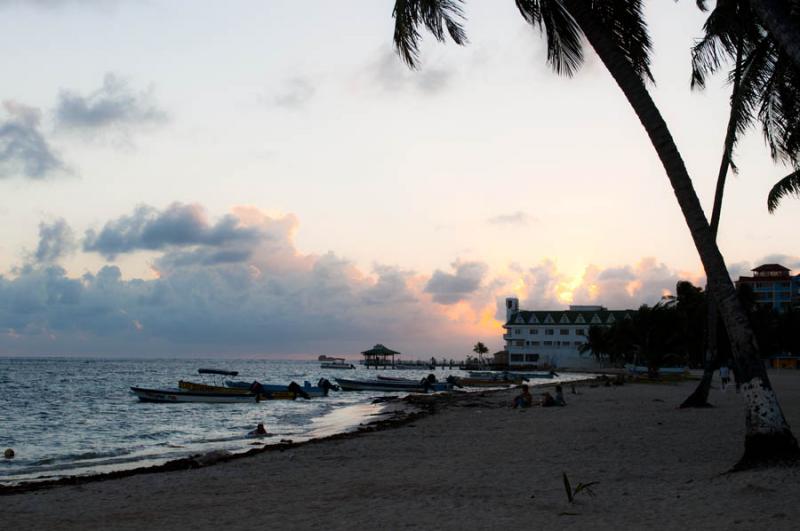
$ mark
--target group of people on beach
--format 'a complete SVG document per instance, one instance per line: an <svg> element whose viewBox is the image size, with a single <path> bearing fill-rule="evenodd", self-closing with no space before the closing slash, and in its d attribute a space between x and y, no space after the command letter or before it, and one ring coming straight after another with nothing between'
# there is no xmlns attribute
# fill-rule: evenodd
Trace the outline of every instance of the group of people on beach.
<svg viewBox="0 0 800 531"><path fill-rule="evenodd" d="M540 401L535 404L544 407L565 406L566 402L564 398L562 386L558 384L555 388L555 396L548 392L543 392ZM520 408L527 408L534 405L533 396L530 392L528 384L522 384L520 394L515 397L511 406L515 409Z"/></svg>

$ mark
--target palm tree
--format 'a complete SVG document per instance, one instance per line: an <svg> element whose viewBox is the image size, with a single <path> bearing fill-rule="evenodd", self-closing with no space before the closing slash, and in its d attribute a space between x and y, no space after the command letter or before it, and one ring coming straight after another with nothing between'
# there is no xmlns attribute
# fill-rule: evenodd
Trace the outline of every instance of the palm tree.
<svg viewBox="0 0 800 531"><path fill-rule="evenodd" d="M797 68L800 68L800 26L798 22L800 18L800 2L796 0L749 0L752 9L764 26L775 39L784 53L788 55Z"/></svg>
<svg viewBox="0 0 800 531"><path fill-rule="evenodd" d="M754 333L736 297L736 293L681 156L665 122L647 90L645 82L652 79L649 67L650 42L642 14L641 0L516 0L517 6L526 22L543 29L547 39L548 61L557 72L571 75L583 60L582 34L595 51L626 97L645 129L667 174L703 264L711 291L717 302L742 374L744 393L748 404L744 455L737 466L744 467L780 459L794 459L800 456L800 450L783 414L759 356L759 350ZM459 0L397 0L395 4L395 44L401 57L413 68L417 65L418 55L419 27L424 26L441 42L448 33L458 45L467 42L461 23L463 16Z"/></svg>
<svg viewBox="0 0 800 531"><path fill-rule="evenodd" d="M589 327L585 342L578 349L581 354L589 352L600 362L607 361L612 364L615 362L610 343L610 336L608 328L594 325Z"/></svg>
<svg viewBox="0 0 800 531"><path fill-rule="evenodd" d="M479 360L480 364L483 364L483 355L489 352L488 348L481 342L477 342L473 348L473 352L477 353L478 355Z"/></svg>
<svg viewBox="0 0 800 531"><path fill-rule="evenodd" d="M781 199L786 196L792 194L800 197L800 169L783 178L771 188L768 197L768 211L773 214L779 205Z"/></svg>
<svg viewBox="0 0 800 531"><path fill-rule="evenodd" d="M716 240L719 225L725 184L729 167L736 171L736 167L733 163L733 150L737 140L737 133L744 130L752 119L747 100L742 98L740 89L744 59L745 48L752 49L752 41L756 36L757 28L746 10L748 6L739 0L719 0L704 25L705 36L693 49L691 87L704 89L707 75L715 71L720 65L720 55L734 56L735 62L732 74L732 91L729 117L715 191L710 227L713 236ZM717 321L718 311L713 298L709 298L707 308L707 346L704 358L704 371L703 376L696 389L680 406L681 408L694 407L709 407L708 399L713 373L713 361L717 356ZM702 10L706 10L705 0L698 0L698 5Z"/></svg>

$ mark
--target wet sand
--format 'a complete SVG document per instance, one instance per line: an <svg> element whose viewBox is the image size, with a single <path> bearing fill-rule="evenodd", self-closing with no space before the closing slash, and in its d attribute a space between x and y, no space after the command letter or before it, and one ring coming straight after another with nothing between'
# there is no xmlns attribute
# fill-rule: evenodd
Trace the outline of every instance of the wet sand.
<svg viewBox="0 0 800 531"><path fill-rule="evenodd" d="M603 528L795 528L800 518L800 467L779 468L724 474L741 456L744 432L744 406L732 387L726 392L712 391L713 410L676 410L696 382L676 384L629 384L619 387L578 387L578 395L567 394L568 407L514 410L507 407L513 392L468 396L435 403L436 412L396 427L257 454L207 467L52 488L0 497L0 521L5 529L241 529L272 525L290 529L408 527L483 529L534 527L590 529ZM789 421L800 434L800 371L771 372L771 376ZM594 497L580 492L573 503L567 502L562 476L565 471L573 484L595 482Z"/></svg>

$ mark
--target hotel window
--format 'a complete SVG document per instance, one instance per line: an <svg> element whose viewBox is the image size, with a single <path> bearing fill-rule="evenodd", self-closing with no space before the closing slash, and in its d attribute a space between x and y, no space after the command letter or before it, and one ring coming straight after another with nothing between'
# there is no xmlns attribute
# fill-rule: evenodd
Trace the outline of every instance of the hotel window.
<svg viewBox="0 0 800 531"><path fill-rule="evenodd" d="M524 341L522 340L516 340L518 341L514 341L515 346L524 346Z"/></svg>
<svg viewBox="0 0 800 531"><path fill-rule="evenodd" d="M582 343L584 342L579 341L575 341L574 344L574 346L578 347L584 344Z"/></svg>
<svg viewBox="0 0 800 531"><path fill-rule="evenodd" d="M568 335L569 333L569 329L560 329L560 335Z"/></svg>
<svg viewBox="0 0 800 531"><path fill-rule="evenodd" d="M585 336L585 329L579 328L580 329L576 329L576 335L581 336Z"/></svg>
<svg viewBox="0 0 800 531"><path fill-rule="evenodd" d="M510 360L513 362L520 362L524 360L524 355L520 354L511 354L510 356Z"/></svg>
<svg viewBox="0 0 800 531"><path fill-rule="evenodd" d="M551 341L544 341L544 346L552 346L553 344L553 342Z"/></svg>
<svg viewBox="0 0 800 531"><path fill-rule="evenodd" d="M545 329L545 335L554 335L554 329Z"/></svg>
<svg viewBox="0 0 800 531"><path fill-rule="evenodd" d="M531 341L531 346L540 346L540 342L538 341Z"/></svg>
<svg viewBox="0 0 800 531"><path fill-rule="evenodd" d="M530 334L533 335L538 335L539 332L538 329L532 328L530 330Z"/></svg>
<svg viewBox="0 0 800 531"><path fill-rule="evenodd" d="M539 360L539 355L537 354L529 354L525 355L525 361L528 362L535 362Z"/></svg>
<svg viewBox="0 0 800 531"><path fill-rule="evenodd" d="M521 335L522 331L521 328L517 328L515 329L514 330L514 334L517 335Z"/></svg>

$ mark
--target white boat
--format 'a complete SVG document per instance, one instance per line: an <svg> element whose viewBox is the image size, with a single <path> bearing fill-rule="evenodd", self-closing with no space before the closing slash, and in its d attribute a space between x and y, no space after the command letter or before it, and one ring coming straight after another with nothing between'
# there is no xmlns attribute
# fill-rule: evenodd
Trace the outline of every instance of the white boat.
<svg viewBox="0 0 800 531"><path fill-rule="evenodd" d="M131 391L143 402L176 403L249 403L258 401L258 396L254 394L227 394L221 393L192 391L181 389L150 389L135 387L130 387Z"/></svg>
<svg viewBox="0 0 800 531"><path fill-rule="evenodd" d="M343 358L336 358L324 356L320 356L319 359L321 362L320 368L325 369L355 369L355 366L349 363Z"/></svg>

